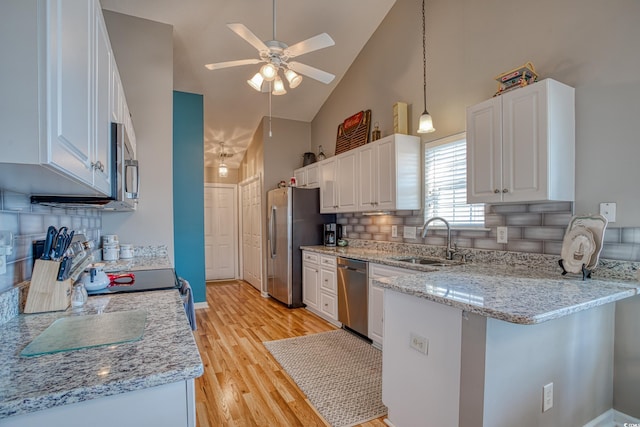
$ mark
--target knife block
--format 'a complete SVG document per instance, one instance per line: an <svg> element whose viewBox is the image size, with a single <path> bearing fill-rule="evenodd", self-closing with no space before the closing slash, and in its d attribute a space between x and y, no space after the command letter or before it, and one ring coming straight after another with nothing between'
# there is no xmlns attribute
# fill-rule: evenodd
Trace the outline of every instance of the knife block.
<svg viewBox="0 0 640 427"><path fill-rule="evenodd" d="M57 277L61 262L38 259L35 262L26 302L24 313L36 313L65 310L70 306L71 290L71 279L67 279L63 281L57 281Z"/></svg>

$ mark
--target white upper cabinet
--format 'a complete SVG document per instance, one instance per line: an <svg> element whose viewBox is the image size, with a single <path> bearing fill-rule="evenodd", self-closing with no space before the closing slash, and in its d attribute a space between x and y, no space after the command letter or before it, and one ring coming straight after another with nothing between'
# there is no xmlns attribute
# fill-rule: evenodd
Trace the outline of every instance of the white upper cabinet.
<svg viewBox="0 0 640 427"><path fill-rule="evenodd" d="M420 137L400 134L394 134L373 142L357 149L359 162L358 177L358 211L393 210L417 210L421 208L420 173Z"/></svg>
<svg viewBox="0 0 640 427"><path fill-rule="evenodd" d="M546 79L525 87L514 90L467 108L467 203L527 202L540 201L573 201L575 197L575 112L574 89L551 79Z"/></svg>
<svg viewBox="0 0 640 427"><path fill-rule="evenodd" d="M5 99L12 99L12 108L4 110L0 116L0 125L3 129L0 146L3 155L0 159L0 188L30 194L57 194L95 196L110 195L111 187L109 172L112 158L110 146L110 122L122 117L124 95L120 88L115 87L120 81L99 2L95 0L3 0L0 4L0 54L4 60L0 91Z"/></svg>
<svg viewBox="0 0 640 427"><path fill-rule="evenodd" d="M420 149L420 138L415 136L394 134L320 162L321 213L352 212L388 210L417 210L421 208Z"/></svg>
<svg viewBox="0 0 640 427"><path fill-rule="evenodd" d="M319 188L319 167L318 163L314 163L295 170L294 175L298 187L307 188Z"/></svg>

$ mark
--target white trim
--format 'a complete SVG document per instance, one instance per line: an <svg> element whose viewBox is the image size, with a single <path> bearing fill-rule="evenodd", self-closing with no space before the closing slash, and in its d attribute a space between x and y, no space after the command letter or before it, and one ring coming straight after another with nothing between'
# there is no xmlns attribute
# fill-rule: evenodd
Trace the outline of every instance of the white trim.
<svg viewBox="0 0 640 427"><path fill-rule="evenodd" d="M209 307L207 302L206 301L204 302L200 302L194 303L194 309L208 309Z"/></svg>
<svg viewBox="0 0 640 427"><path fill-rule="evenodd" d="M424 142L426 148L431 149L441 145L443 145L462 140L462 139L466 139L466 131L465 131L435 140L434 141Z"/></svg>

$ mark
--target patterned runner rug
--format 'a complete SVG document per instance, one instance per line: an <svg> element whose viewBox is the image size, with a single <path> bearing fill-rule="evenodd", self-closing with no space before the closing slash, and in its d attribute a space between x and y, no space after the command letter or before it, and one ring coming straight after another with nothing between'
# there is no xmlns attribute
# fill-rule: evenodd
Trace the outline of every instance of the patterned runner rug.
<svg viewBox="0 0 640 427"><path fill-rule="evenodd" d="M346 427L356 425L387 414L387 409L382 402L382 356L381 351L343 329L300 337L264 342L265 346L305 394L311 403L332 427Z"/></svg>

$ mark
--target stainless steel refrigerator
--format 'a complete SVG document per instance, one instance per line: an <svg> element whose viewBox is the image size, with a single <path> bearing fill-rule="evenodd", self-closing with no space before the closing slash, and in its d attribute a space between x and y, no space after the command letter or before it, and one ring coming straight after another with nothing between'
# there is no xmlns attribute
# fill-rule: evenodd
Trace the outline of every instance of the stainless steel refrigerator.
<svg viewBox="0 0 640 427"><path fill-rule="evenodd" d="M323 244L323 227L325 223L335 222L336 218L334 214L324 215L320 213L319 189L308 189L292 187L285 187L269 191L267 196L268 210L267 225L268 229L267 282L267 291L270 296L292 308L303 306L302 299L302 253L299 246Z"/></svg>

